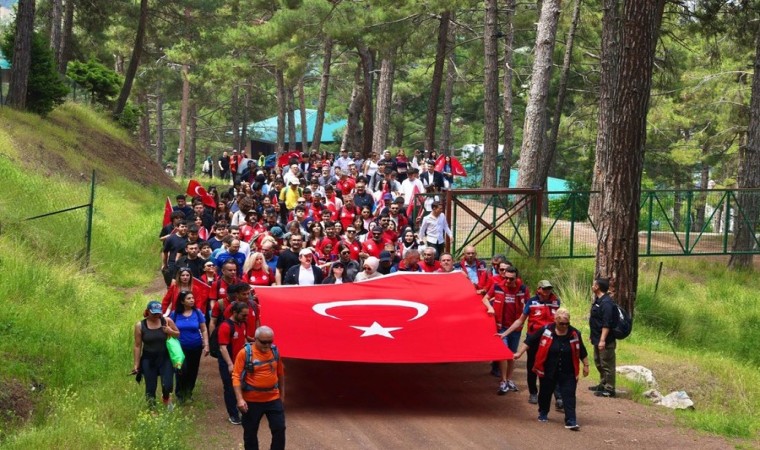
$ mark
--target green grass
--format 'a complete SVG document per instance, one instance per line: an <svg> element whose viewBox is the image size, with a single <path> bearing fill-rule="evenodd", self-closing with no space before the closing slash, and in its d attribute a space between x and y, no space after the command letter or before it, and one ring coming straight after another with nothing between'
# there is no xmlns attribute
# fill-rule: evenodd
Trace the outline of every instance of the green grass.
<svg viewBox="0 0 760 450"><path fill-rule="evenodd" d="M76 180L58 175L25 170L12 159L22 146L17 141L37 132L24 127L35 127L60 139L62 147L71 144L65 136L76 132L63 130L38 117L2 110L4 124L14 127L13 139L0 126L0 145L7 154L0 156L0 190L4 194L0 202L0 271L3 275L0 294L0 390L12 379L26 387L27 400L35 405L33 415L26 423L0 421L0 447L12 449L190 448L196 435L190 428L192 419L185 410L154 416L147 413L143 396L144 385L138 386L128 374L132 366L133 325L139 319L148 299L143 295L131 292L157 278L160 263L158 235L165 193L145 188L122 179L112 178L96 186L91 263L89 270L81 270L86 230L85 209L25 222L27 217L87 203L89 199L90 180ZM99 127L98 120L78 107L73 111L65 109L53 113L73 123L86 121ZM104 131L117 136L118 130Z"/></svg>

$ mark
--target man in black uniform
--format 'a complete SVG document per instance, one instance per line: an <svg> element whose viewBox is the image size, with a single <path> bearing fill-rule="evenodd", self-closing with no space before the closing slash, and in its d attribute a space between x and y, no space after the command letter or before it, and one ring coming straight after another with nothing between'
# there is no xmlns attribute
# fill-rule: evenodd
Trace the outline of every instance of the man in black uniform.
<svg viewBox="0 0 760 450"><path fill-rule="evenodd" d="M594 349L594 359L595 365L600 374L600 384L589 388L597 397L615 397L616 352L616 341L613 331L617 327L618 315L617 306L608 293L609 285L609 280L605 278L597 278L591 288L594 295L589 319L590 331L590 340Z"/></svg>

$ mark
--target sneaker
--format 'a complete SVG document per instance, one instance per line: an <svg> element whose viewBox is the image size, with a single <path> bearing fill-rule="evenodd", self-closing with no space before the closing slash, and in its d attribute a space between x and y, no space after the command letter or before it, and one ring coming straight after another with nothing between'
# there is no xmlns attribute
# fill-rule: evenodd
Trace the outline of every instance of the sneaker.
<svg viewBox="0 0 760 450"><path fill-rule="evenodd" d="M564 403L562 399L557 399L555 404L555 408L558 410L564 410Z"/></svg>
<svg viewBox="0 0 760 450"><path fill-rule="evenodd" d="M548 422L548 416L544 414L540 414L540 412L538 416L538 421L544 423Z"/></svg>
<svg viewBox="0 0 760 450"><path fill-rule="evenodd" d="M236 425L241 425L241 423L242 423L240 418L238 418L230 416L229 419L228 419L231 424Z"/></svg>
<svg viewBox="0 0 760 450"><path fill-rule="evenodd" d="M590 386L589 385L588 390L594 392L602 390L604 390L603 386L600 384L598 385Z"/></svg>
<svg viewBox="0 0 760 450"><path fill-rule="evenodd" d="M505 395L508 391L509 389L507 381L501 381L499 385L499 388L497 394L500 395Z"/></svg>
<svg viewBox="0 0 760 450"><path fill-rule="evenodd" d="M580 427L575 421L570 421L566 423L565 428L574 431L579 431Z"/></svg>
<svg viewBox="0 0 760 450"><path fill-rule="evenodd" d="M612 398L616 397L616 394L614 390L611 391L603 389L595 392L594 393L595 396L599 397Z"/></svg>
<svg viewBox="0 0 760 450"><path fill-rule="evenodd" d="M538 398L537 394L531 394L530 393L528 402L531 404L537 404L538 402Z"/></svg>
<svg viewBox="0 0 760 450"><path fill-rule="evenodd" d="M517 392L520 390L512 380L508 380L507 382L507 386L510 391Z"/></svg>

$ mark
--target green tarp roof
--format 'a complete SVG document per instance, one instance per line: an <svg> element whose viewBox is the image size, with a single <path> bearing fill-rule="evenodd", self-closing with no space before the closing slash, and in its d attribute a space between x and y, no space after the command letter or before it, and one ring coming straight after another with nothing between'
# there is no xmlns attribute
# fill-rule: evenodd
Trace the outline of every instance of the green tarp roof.
<svg viewBox="0 0 760 450"><path fill-rule="evenodd" d="M277 139L277 117L276 116L257 122L253 123L248 126L248 134L252 140L271 143L276 143ZM325 120L322 133L321 142L326 143L335 142L335 133L342 133L347 122L345 119L336 121L332 121L329 114L325 113ZM307 127L307 139L312 143L316 119L317 111L312 109L306 109ZM300 112L296 111L295 115L296 135L296 143L301 143L301 121ZM289 143L286 131L285 143ZM285 128L287 131L287 116L285 122Z"/></svg>
<svg viewBox="0 0 760 450"><path fill-rule="evenodd" d="M5 59L4 55L0 49L0 69L5 70L7 70L11 68L10 62L9 61Z"/></svg>

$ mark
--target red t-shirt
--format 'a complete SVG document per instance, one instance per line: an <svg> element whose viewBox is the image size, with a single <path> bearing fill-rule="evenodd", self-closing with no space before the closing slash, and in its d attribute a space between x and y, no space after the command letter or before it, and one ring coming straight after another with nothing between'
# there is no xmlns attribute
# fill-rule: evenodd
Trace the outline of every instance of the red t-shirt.
<svg viewBox="0 0 760 450"><path fill-rule="evenodd" d="M257 317L253 309L254 308L249 308L246 331L250 333L248 336L249 338L253 339L256 328L256 323ZM224 320L225 320L230 318L232 313L232 303L227 304L225 301ZM217 310L218 313L218 307ZM221 340L220 343L221 346Z"/></svg>
<svg viewBox="0 0 760 450"><path fill-rule="evenodd" d="M359 212L358 208L354 207L352 211L344 206L340 211L339 218L344 230L353 224L353 221L355 217Z"/></svg>
<svg viewBox="0 0 760 450"><path fill-rule="evenodd" d="M249 272L243 275L243 282L247 283L252 286L268 286L272 285L275 280L274 276L271 272L267 272L261 269L257 270L251 269Z"/></svg>
<svg viewBox="0 0 760 450"><path fill-rule="evenodd" d="M230 345L231 343L232 351L230 355L233 362L241 349L243 349L246 342L248 324L244 323L234 323L234 330L230 328L230 323L226 320L219 326L218 335L218 342L220 347Z"/></svg>
<svg viewBox="0 0 760 450"><path fill-rule="evenodd" d="M438 271L441 267L441 265L439 261L434 261L433 265L427 265L425 261L421 260L418 265L422 268L423 272L428 272L426 273L434 272Z"/></svg>
<svg viewBox="0 0 760 450"><path fill-rule="evenodd" d="M348 246L350 253L350 258L355 261L358 261L359 257L359 254L362 250L362 245L359 241L355 240L351 242L344 240L343 243Z"/></svg>
<svg viewBox="0 0 760 450"><path fill-rule="evenodd" d="M363 243L362 248L364 252L371 256L379 258L380 254L384 248L385 242L376 243L373 239L368 239Z"/></svg>
<svg viewBox="0 0 760 450"><path fill-rule="evenodd" d="M340 241L338 237L330 237L326 236L320 240L316 247L317 251L326 257L329 255L325 253L324 248L326 245L331 244L332 248L329 254L337 254L338 250L338 245Z"/></svg>
<svg viewBox="0 0 760 450"><path fill-rule="evenodd" d="M339 180L335 187L341 191L343 195L349 195L355 187L356 183L354 179L348 176L347 178Z"/></svg>

